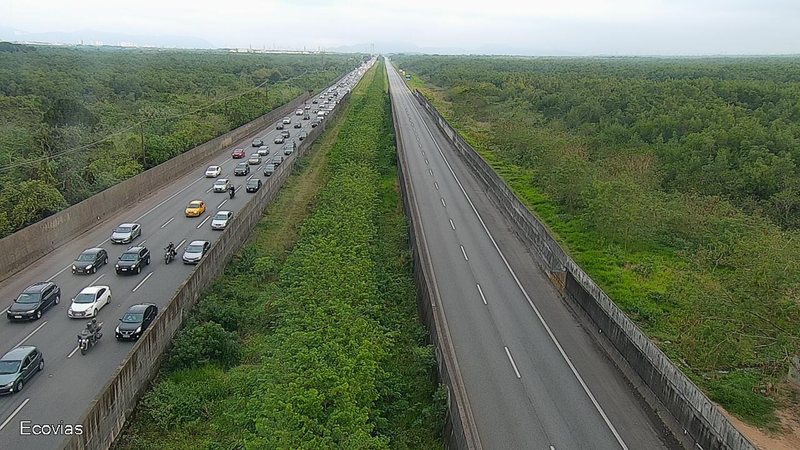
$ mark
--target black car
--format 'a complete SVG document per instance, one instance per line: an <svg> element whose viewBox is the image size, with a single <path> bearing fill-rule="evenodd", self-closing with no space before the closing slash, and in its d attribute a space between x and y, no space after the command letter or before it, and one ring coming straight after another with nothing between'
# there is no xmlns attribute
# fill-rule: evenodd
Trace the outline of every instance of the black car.
<svg viewBox="0 0 800 450"><path fill-rule="evenodd" d="M281 136L285 139L290 137L290 132L287 130L285 130L281 132Z"/></svg>
<svg viewBox="0 0 800 450"><path fill-rule="evenodd" d="M314 128L318 126L320 121L316 120L311 123L311 127Z"/></svg>
<svg viewBox="0 0 800 450"><path fill-rule="evenodd" d="M262 138L257 138L252 141L252 147L259 147L265 144Z"/></svg>
<svg viewBox="0 0 800 450"><path fill-rule="evenodd" d="M303 120L310 120L310 116L308 115L304 115L303 118Z"/></svg>
<svg viewBox="0 0 800 450"><path fill-rule="evenodd" d="M60 288L52 282L39 282L28 287L22 292L8 309L6 313L9 320L37 320L41 318L44 311L60 302Z"/></svg>
<svg viewBox="0 0 800 450"><path fill-rule="evenodd" d="M298 122L294 124L294 129L295 127L297 129L302 128L302 124L299 122Z"/></svg>
<svg viewBox="0 0 800 450"><path fill-rule="evenodd" d="M32 376L44 369L44 360L41 352L34 346L19 346L7 352L0 360L0 394L5 394L19 392L23 389L24 384L30 380Z"/></svg>
<svg viewBox="0 0 800 450"><path fill-rule="evenodd" d="M318 101L319 100L315 99L311 102L314 104L318 104Z"/></svg>
<svg viewBox="0 0 800 450"><path fill-rule="evenodd" d="M243 176L248 175L250 171L249 164L245 162L243 163L238 163L234 170L234 175L237 176Z"/></svg>
<svg viewBox="0 0 800 450"><path fill-rule="evenodd" d="M272 175L275 171L276 166L273 163L265 164L264 175L268 177Z"/></svg>
<svg viewBox="0 0 800 450"><path fill-rule="evenodd" d="M117 340L137 340L154 321L158 313L157 305L150 303L144 304L137 304L130 307L120 320L118 325L115 330L115 336Z"/></svg>
<svg viewBox="0 0 800 450"><path fill-rule="evenodd" d="M276 130L283 130L284 128L284 126L282 122L279 122L276 126Z"/></svg>
<svg viewBox="0 0 800 450"><path fill-rule="evenodd" d="M83 251L74 262L71 269L73 274L85 274L96 273L99 267L108 263L108 253L102 248L90 248Z"/></svg>
<svg viewBox="0 0 800 450"><path fill-rule="evenodd" d="M246 186L246 192L250 193L254 193L258 191L263 183L258 179L254 178L252 179L247 181Z"/></svg>
<svg viewBox="0 0 800 450"><path fill-rule="evenodd" d="M276 167L277 167L283 162L284 158L283 156L275 156L272 160L272 164Z"/></svg>
<svg viewBox="0 0 800 450"><path fill-rule="evenodd" d="M304 131L299 134L298 139L301 141L305 139L308 135L305 131Z"/></svg>
<svg viewBox="0 0 800 450"><path fill-rule="evenodd" d="M143 246L136 246L128 249L120 256L115 268L117 274L128 273L141 273L142 267L150 264L150 260L151 256L149 250Z"/></svg>

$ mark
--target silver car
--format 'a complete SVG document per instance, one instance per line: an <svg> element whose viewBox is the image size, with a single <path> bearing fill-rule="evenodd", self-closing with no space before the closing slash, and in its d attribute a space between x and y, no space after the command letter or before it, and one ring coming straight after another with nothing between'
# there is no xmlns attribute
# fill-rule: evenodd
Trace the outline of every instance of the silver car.
<svg viewBox="0 0 800 450"><path fill-rule="evenodd" d="M256 165L261 164L262 159L259 153L253 153L255 154L251 154L248 160L248 164L252 165Z"/></svg>
<svg viewBox="0 0 800 450"><path fill-rule="evenodd" d="M183 262L186 264L195 264L199 263L210 248L210 242L206 241L198 240L196 241L192 241L186 248L182 257Z"/></svg>
<svg viewBox="0 0 800 450"><path fill-rule="evenodd" d="M265 156L269 155L270 151L268 146L261 146L258 150L258 152L257 152L259 156Z"/></svg>
<svg viewBox="0 0 800 450"><path fill-rule="evenodd" d="M228 179L219 179L217 180L216 180L213 186L213 191L217 193L224 192L226 192L229 188L230 187L230 183Z"/></svg>
<svg viewBox="0 0 800 450"><path fill-rule="evenodd" d="M230 211L218 211L213 217L211 224L211 228L215 230L224 230L233 216L233 213Z"/></svg>
<svg viewBox="0 0 800 450"><path fill-rule="evenodd" d="M112 243L126 244L131 242L141 235L141 225L137 223L122 223L113 232L110 239Z"/></svg>

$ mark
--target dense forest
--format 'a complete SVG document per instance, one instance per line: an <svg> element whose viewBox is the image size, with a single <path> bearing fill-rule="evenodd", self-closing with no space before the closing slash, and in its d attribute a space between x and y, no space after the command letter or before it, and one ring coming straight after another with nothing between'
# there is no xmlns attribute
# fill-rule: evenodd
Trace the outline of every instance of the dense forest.
<svg viewBox="0 0 800 450"><path fill-rule="evenodd" d="M780 429L776 409L798 404L786 380L790 357L800 352L800 58L547 58L399 56L393 60L416 76L409 83L423 92L514 188L515 192L552 228L567 249L607 292L711 398L751 423Z"/></svg>
<svg viewBox="0 0 800 450"><path fill-rule="evenodd" d="M18 45L3 42L0 49L0 229L2 237L212 138L243 124L282 104L306 90L319 89L362 61L359 55L322 55L238 54L224 52L90 47L70 48Z"/></svg>

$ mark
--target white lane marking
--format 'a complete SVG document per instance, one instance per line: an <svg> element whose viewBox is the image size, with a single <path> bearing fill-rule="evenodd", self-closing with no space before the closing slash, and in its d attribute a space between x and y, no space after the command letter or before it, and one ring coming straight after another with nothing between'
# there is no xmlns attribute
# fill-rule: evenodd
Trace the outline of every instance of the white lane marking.
<svg viewBox="0 0 800 450"><path fill-rule="evenodd" d="M429 169L429 172L432 177L433 175L432 169Z"/></svg>
<svg viewBox="0 0 800 450"><path fill-rule="evenodd" d="M235 188L235 192L238 192L242 187L242 185L238 186L240 187Z"/></svg>
<svg viewBox="0 0 800 450"><path fill-rule="evenodd" d="M426 165L429 165L429 162L427 158L425 160Z"/></svg>
<svg viewBox="0 0 800 450"><path fill-rule="evenodd" d="M164 228L176 218L174 217L173 217L163 224L160 228Z"/></svg>
<svg viewBox="0 0 800 450"><path fill-rule="evenodd" d="M147 241L146 239L142 241L137 245L135 246L143 246Z"/></svg>
<svg viewBox="0 0 800 450"><path fill-rule="evenodd" d="M72 357L76 352L77 351L78 351L80 347L78 346L76 346L67 356L68 359Z"/></svg>
<svg viewBox="0 0 800 450"><path fill-rule="evenodd" d="M439 189L439 187L438 182L434 182L435 187L438 191Z"/></svg>
<svg viewBox="0 0 800 450"><path fill-rule="evenodd" d="M464 245L460 245L461 250L464 257L466 261L469 261L468 257L463 246Z"/></svg>
<svg viewBox="0 0 800 450"><path fill-rule="evenodd" d="M49 322L45 321L41 324L24 338L14 347L19 347L31 337L45 325Z"/></svg>
<svg viewBox="0 0 800 450"><path fill-rule="evenodd" d="M550 448L550 450L555 450L555 447L551 445Z"/></svg>
<svg viewBox="0 0 800 450"><path fill-rule="evenodd" d="M198 182L207 178L203 177L200 177L177 192L173 194L161 202L156 205L146 212L134 220L136 222L140 221L140 220L148 215L153 211L183 192Z"/></svg>
<svg viewBox="0 0 800 450"><path fill-rule="evenodd" d="M198 229L202 227L210 218L212 216L207 216L196 228ZM222 206L222 204L219 205Z"/></svg>
<svg viewBox="0 0 800 450"><path fill-rule="evenodd" d="M218 205L217 209L221 208L228 200L227 198L226 200L224 200Z"/></svg>
<svg viewBox="0 0 800 450"><path fill-rule="evenodd" d="M502 252L493 237L488 228L469 197L460 181L455 174L452 168L426 122L422 117L421 113L417 110L420 118L450 172L469 204L505 265L507 269L514 279L516 284L525 297L528 303L547 332L552 341L587 395L590 399L593 405L599 413L623 450L629 450L627 446L594 396L588 387L550 328L524 288Z"/></svg>
<svg viewBox="0 0 800 450"><path fill-rule="evenodd" d="M176 246L176 250L182 246L186 241L186 239L184 239Z"/></svg>
<svg viewBox="0 0 800 450"><path fill-rule="evenodd" d="M8 417L1 425L0 423L0 431L2 431L6 426L14 417L30 400L30 398L26 398Z"/></svg>
<svg viewBox="0 0 800 450"><path fill-rule="evenodd" d="M104 274L99 275L96 279L91 282L89 286L93 286L101 279L106 275Z"/></svg>
<svg viewBox="0 0 800 450"><path fill-rule="evenodd" d="M6 308L0 313L1 314L5 314L8 310L9 308L10 310L10 306Z"/></svg>
<svg viewBox="0 0 800 450"><path fill-rule="evenodd" d="M132 292L136 292L153 274L153 272L151 272L147 274L144 279L139 282L132 290Z"/></svg>
<svg viewBox="0 0 800 450"><path fill-rule="evenodd" d="M515 363L507 346L505 346L505 351L510 362L513 368L517 378L520 379L521 377L520 373Z"/></svg>
<svg viewBox="0 0 800 450"><path fill-rule="evenodd" d="M213 186L209 188L204 192L207 193L211 192L211 191L213 188Z"/></svg>
<svg viewBox="0 0 800 450"><path fill-rule="evenodd" d="M46 280L47 282L51 281L66 270L71 267L71 264L63 268Z"/></svg>
<svg viewBox="0 0 800 450"><path fill-rule="evenodd" d="M478 290L484 304L487 305L488 305L487 301L485 297L481 287L480 284L476 284Z"/></svg>
<svg viewBox="0 0 800 450"><path fill-rule="evenodd" d="M425 152L423 149L422 154L424 156L425 156Z"/></svg>
<svg viewBox="0 0 800 450"><path fill-rule="evenodd" d="M255 177L255 174L250 175L247 179L247 181L248 181L253 178L254 175ZM258 169L259 168L255 169L258 170Z"/></svg>
<svg viewBox="0 0 800 450"><path fill-rule="evenodd" d="M453 221L451 220L453 219L449 219L449 220L452 230L455 230L455 226Z"/></svg>
<svg viewBox="0 0 800 450"><path fill-rule="evenodd" d="M445 198L440 198L441 202L444 207L446 207L446 203L444 199Z"/></svg>

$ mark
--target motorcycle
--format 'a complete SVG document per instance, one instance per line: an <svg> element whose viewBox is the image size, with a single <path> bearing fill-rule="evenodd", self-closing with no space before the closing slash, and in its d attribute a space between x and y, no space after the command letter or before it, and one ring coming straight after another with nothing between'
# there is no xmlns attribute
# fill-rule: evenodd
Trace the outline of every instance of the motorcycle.
<svg viewBox="0 0 800 450"><path fill-rule="evenodd" d="M164 256L165 264L169 264L176 257L177 253L174 249L167 248L166 250L165 248L165 254Z"/></svg>
<svg viewBox="0 0 800 450"><path fill-rule="evenodd" d="M235 190L232 186L229 190L229 193L230 199L233 199L235 195Z"/></svg>
<svg viewBox="0 0 800 450"><path fill-rule="evenodd" d="M77 335L78 339L78 345L81 351L81 355L85 355L87 353L88 349L96 345L99 340L102 336L101 329L101 325L98 325L96 330L93 333L86 329L82 330L80 334Z"/></svg>

